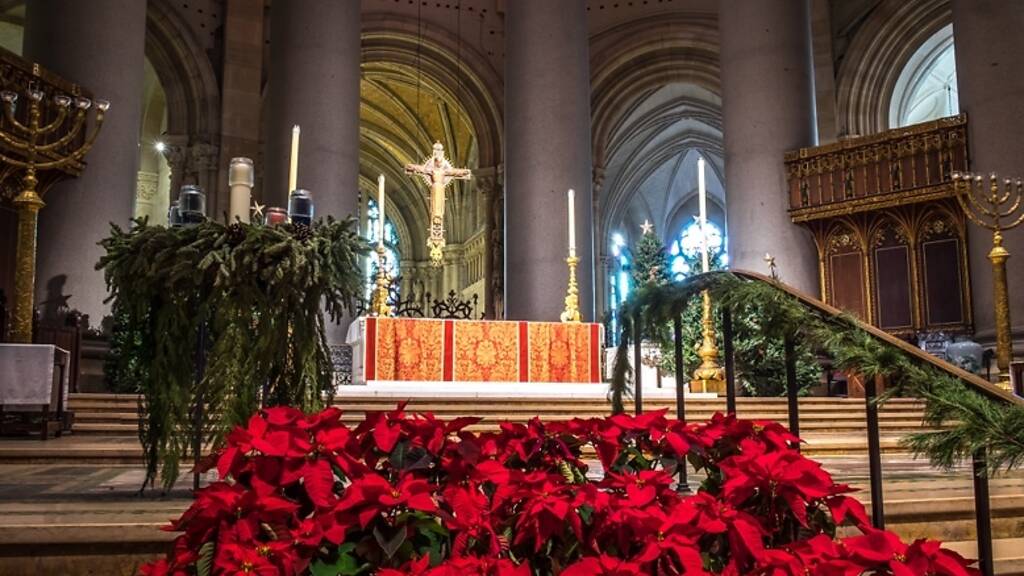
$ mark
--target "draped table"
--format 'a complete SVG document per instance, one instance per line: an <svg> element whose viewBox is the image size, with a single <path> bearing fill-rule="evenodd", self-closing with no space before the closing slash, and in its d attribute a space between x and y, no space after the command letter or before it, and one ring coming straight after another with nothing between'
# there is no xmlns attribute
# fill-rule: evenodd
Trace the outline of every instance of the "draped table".
<svg viewBox="0 0 1024 576"><path fill-rule="evenodd" d="M603 340L603 328L600 324L511 321L489 321L362 317L353 322L349 329L347 341L353 348L353 383L382 382L474 382L595 384L601 382L601 347Z"/></svg>

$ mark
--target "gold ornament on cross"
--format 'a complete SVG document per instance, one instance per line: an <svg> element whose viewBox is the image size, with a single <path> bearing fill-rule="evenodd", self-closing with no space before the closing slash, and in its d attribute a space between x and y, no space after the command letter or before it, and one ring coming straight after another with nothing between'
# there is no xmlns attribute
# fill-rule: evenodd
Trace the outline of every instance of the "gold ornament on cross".
<svg viewBox="0 0 1024 576"><path fill-rule="evenodd" d="M471 176L471 170L462 168L454 168L445 155L443 145L439 142L434 142L432 155L421 164L406 164L405 173L413 175L419 175L430 188L430 227L427 243L430 253L431 261L434 266L441 266L443 262L443 249L445 245L444 224L445 198L445 188L454 180L469 180Z"/></svg>

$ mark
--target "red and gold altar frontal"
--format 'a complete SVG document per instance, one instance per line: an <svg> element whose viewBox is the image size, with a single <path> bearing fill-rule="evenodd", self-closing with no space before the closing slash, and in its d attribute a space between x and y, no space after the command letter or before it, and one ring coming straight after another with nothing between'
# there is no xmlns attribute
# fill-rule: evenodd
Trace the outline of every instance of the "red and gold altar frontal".
<svg viewBox="0 0 1024 576"><path fill-rule="evenodd" d="M353 376L356 383L376 381L432 382L597 383L601 381L601 349L603 328L600 324L509 321L484 321L367 317L358 319L350 328L349 343L353 345Z"/></svg>

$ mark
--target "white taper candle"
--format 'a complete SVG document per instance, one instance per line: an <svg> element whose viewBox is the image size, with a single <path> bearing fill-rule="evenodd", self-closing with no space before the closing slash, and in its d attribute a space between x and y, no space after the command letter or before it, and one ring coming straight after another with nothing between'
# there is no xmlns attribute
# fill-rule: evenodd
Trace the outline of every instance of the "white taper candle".
<svg viewBox="0 0 1024 576"><path fill-rule="evenodd" d="M573 189L568 189L568 223L569 253L570 257L574 257L576 250L575 225L574 204L575 194Z"/></svg>
<svg viewBox="0 0 1024 576"><path fill-rule="evenodd" d="M385 206L385 176L381 173L378 178L378 220L377 224L378 246L383 246L384 240Z"/></svg>
<svg viewBox="0 0 1024 576"><path fill-rule="evenodd" d="M709 269L709 261L707 237L706 233L707 211L706 189L705 176L705 160L699 156L698 163L699 206L699 217L701 240L702 262L702 271L706 273Z"/></svg>
<svg viewBox="0 0 1024 576"><path fill-rule="evenodd" d="M301 130L299 125L294 125L292 131L288 189L289 193L297 188L297 181L298 159L300 134Z"/></svg>

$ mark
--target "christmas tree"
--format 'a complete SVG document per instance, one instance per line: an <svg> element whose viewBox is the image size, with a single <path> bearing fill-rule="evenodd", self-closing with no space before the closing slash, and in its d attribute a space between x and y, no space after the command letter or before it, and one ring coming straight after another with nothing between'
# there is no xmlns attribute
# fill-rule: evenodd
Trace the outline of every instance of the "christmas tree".
<svg viewBox="0 0 1024 576"><path fill-rule="evenodd" d="M646 219L642 227L642 235L634 250L634 260L632 272L632 279L634 287L639 288L649 284L658 285L667 284L671 279L670 265L667 252L664 245L658 235L654 233L653 226Z"/></svg>

